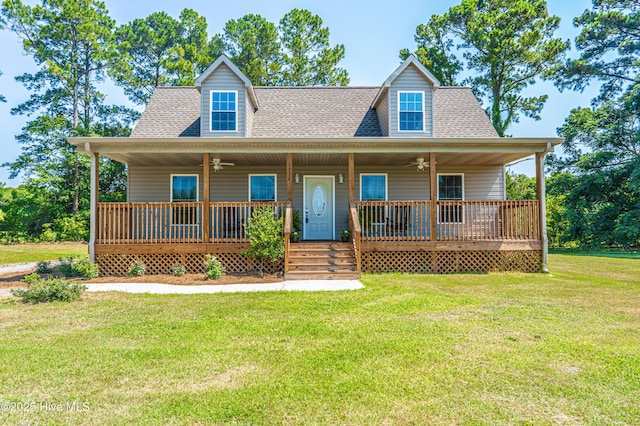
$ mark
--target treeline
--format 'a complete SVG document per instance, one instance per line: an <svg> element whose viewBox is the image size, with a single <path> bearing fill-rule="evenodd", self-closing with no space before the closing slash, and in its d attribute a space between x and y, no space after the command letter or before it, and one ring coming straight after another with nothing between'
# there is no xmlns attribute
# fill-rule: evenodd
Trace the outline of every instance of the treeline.
<svg viewBox="0 0 640 426"><path fill-rule="evenodd" d="M257 85L347 85L348 73L338 65L345 55L344 45L330 45L329 34L320 17L306 10L293 9L275 24L254 13L227 22L221 34L209 35L205 17L187 8L176 19L161 11L117 27L102 2L91 0L49 0L32 7L15 0L3 1L1 23L23 40L24 51L38 64L38 72L16 77L32 95L29 100L11 111L31 118L17 139L23 146L22 155L8 166L14 175L24 173L25 181L18 189L3 189L0 229L29 238L58 239L86 239L88 214L88 159L64 141L67 136L127 136L139 113L120 105L108 105L96 86L108 78L121 87L132 102L144 106L157 85L188 85L223 52ZM579 57L572 59L565 58L571 41L553 37L561 21L548 13L546 0L464 0L442 15L435 15L415 29L416 48L400 50L401 59L413 53L446 85L470 84L500 136L508 136L509 127L523 118L538 120L548 96L543 93L530 97L528 89L541 79L552 80L560 90L581 90L590 84L601 84L601 92L589 107L576 107L557 132L566 139L563 157L549 155L547 165L548 214L550 242L558 246L636 246L640 244L640 68L640 3L623 0L594 0L593 7L573 20L581 32L574 41ZM125 199L126 175L123 165L102 159L100 180L102 201ZM509 175L508 182L509 198L534 198L533 179Z"/></svg>
<svg viewBox="0 0 640 426"><path fill-rule="evenodd" d="M192 85L196 77L224 52L257 85L346 85L349 81L348 72L337 65L345 56L344 45L329 43L329 29L323 25L322 19L307 10L293 9L275 24L254 13L228 21L220 34L210 35L205 17L190 9L184 9L177 19L161 12L117 26L103 3L95 0L47 0L31 6L18 0L4 0L0 25L15 33L22 41L24 53L32 57L38 68L36 73L26 73L15 78L31 93L29 100L12 108L12 114L29 116L29 121L16 138L22 146L22 153L16 160L3 165L10 168L12 178L22 174L25 182L15 189L0 187L0 238L6 240L75 240L88 238L89 160L86 154L77 152L65 139L70 136L128 136L139 115L137 111L122 105L110 105L99 89L99 84L109 79L119 86L134 104L146 105L156 85ZM99 177L102 201L124 201L126 197L126 171L124 165L102 157Z"/></svg>

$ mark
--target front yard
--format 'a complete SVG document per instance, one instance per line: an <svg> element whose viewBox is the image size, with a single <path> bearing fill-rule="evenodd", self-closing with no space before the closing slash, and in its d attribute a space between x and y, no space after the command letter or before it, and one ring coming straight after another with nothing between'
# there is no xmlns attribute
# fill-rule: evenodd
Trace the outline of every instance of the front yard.
<svg viewBox="0 0 640 426"><path fill-rule="evenodd" d="M23 305L11 299L0 299L0 423L32 423L107 424L430 424L475 423L638 424L640 416L640 259L564 254L550 255L552 274L506 274L429 276L397 274L363 276L364 290L333 293L275 293L172 296L163 295L85 294L82 301L69 304Z"/></svg>

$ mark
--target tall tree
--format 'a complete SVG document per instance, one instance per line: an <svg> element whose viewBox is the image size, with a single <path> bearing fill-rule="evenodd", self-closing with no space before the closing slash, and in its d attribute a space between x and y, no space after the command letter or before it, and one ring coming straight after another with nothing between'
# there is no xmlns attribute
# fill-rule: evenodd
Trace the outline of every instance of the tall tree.
<svg viewBox="0 0 640 426"><path fill-rule="evenodd" d="M619 93L626 85L640 83L640 0L594 0L592 10L587 10L580 16L574 19L574 25L583 28L575 41L580 54L580 58L568 60L559 76L559 87L564 88L571 88L575 90L582 90L594 79L600 80L603 84L601 88L602 100L611 99L611 93Z"/></svg>
<svg viewBox="0 0 640 426"><path fill-rule="evenodd" d="M574 175L574 180L562 179L571 184L563 186L568 239L591 245L609 245L634 246L640 243L640 0L595 0L593 8L574 20L574 24L583 28L575 41L581 57L568 61L559 74L558 85L562 88L582 89L593 80L602 82L600 96L593 100L591 108L578 108L573 110L559 131L566 139L563 147L565 155L562 159L551 155L549 164L556 175L569 172Z"/></svg>
<svg viewBox="0 0 640 426"><path fill-rule="evenodd" d="M459 84L458 76L463 69L463 63L453 54L454 42L453 38L447 30L449 24L446 16L441 16L433 15L428 23L418 25L414 39L418 45L415 54L422 64L430 70L434 75L443 85L454 86ZM410 50L405 48L400 51L400 57L403 61L411 54Z"/></svg>
<svg viewBox="0 0 640 426"><path fill-rule="evenodd" d="M221 43L217 40L208 40L206 19L190 9L183 9L178 20L163 12L155 12L142 19L136 19L117 28L115 34L118 56L120 60L109 69L109 73L121 88L133 103L146 104L157 86L168 85L192 85L197 75L203 71L222 51Z"/></svg>
<svg viewBox="0 0 640 426"><path fill-rule="evenodd" d="M231 59L242 71L254 85L272 86L278 83L282 65L281 56L281 46L278 40L278 33L275 25L259 15L249 14L238 19L228 21L225 25L221 38L224 42L224 46Z"/></svg>
<svg viewBox="0 0 640 426"><path fill-rule="evenodd" d="M24 51L32 56L39 69L35 74L24 74L16 78L31 92L30 99L11 110L13 114L23 114L34 117L23 129L23 133L16 138L23 145L21 156L10 165L12 178L23 171L31 184L48 188L51 204L69 214L77 212L83 207L81 194L88 188L88 157L84 154L77 153L74 147L66 142L66 137L99 135L111 132L126 132L136 114L125 108L104 105L104 97L96 88L96 83L102 81L108 64L114 57L112 37L113 21L108 14L103 2L92 0L46 0L32 7L24 4L19 0L5 0L1 6L8 27L22 39Z"/></svg>
<svg viewBox="0 0 640 426"><path fill-rule="evenodd" d="M281 84L298 86L313 85L339 85L343 86L349 84L349 79L347 71L337 65L345 57L345 50L344 45L340 44L331 47L329 40L329 28L322 26L323 22L321 18L305 9L293 9L280 20L279 29L280 40L283 50L283 68Z"/></svg>
<svg viewBox="0 0 640 426"><path fill-rule="evenodd" d="M422 46L436 50L445 49L435 57L437 64L426 62L426 66L440 65L449 76L456 76L460 63L476 74L463 81L471 86L477 96L487 105L486 111L499 135L505 137L508 127L522 116L537 120L548 95L527 97L523 93L526 88L535 83L536 78L550 78L552 69L558 64L569 45L566 41L552 37L559 25L559 17L549 15L545 0L462 0L461 4L453 7L442 16L433 16L425 26L419 27L416 36L419 57L426 58L419 53ZM463 61L458 58L458 54L451 52L453 40L460 40L458 47L462 53Z"/></svg>

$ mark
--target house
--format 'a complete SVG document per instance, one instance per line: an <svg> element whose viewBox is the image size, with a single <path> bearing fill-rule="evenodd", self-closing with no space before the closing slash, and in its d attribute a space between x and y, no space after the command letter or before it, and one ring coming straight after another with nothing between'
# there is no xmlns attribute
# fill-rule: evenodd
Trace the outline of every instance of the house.
<svg viewBox="0 0 640 426"><path fill-rule="evenodd" d="M176 262L199 272L205 253L214 253L230 272L250 269L251 261L241 254L249 244L243 228L255 207L267 206L284 219L286 254L283 262L272 267L283 270L287 278L323 277L334 278L359 276L360 271L448 272L505 270L544 271L547 267L543 164L544 156L563 140L559 138L500 138L469 87L445 87L412 55L406 60L378 87L255 87L226 56L220 56L196 81L194 87L158 87L129 138L73 137L68 141L91 155L91 222L90 253L103 274L124 274L132 260L143 259L149 273L167 273ZM119 203L99 202L97 179L100 154L128 165L128 201ZM506 200L505 164L535 154L538 200ZM295 215L301 217L301 242L289 241ZM351 241L339 243L341 228L350 230Z"/></svg>

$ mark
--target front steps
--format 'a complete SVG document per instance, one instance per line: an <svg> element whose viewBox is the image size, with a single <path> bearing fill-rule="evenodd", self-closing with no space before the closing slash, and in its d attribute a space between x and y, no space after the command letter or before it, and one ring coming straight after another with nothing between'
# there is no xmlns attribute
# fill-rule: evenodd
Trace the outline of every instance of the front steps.
<svg viewBox="0 0 640 426"><path fill-rule="evenodd" d="M287 280L307 280L311 279L328 280L350 280L360 278L360 274L357 270L357 265L352 242L345 243L332 241L325 242L307 242L291 243L290 246L288 272L284 275Z"/></svg>

